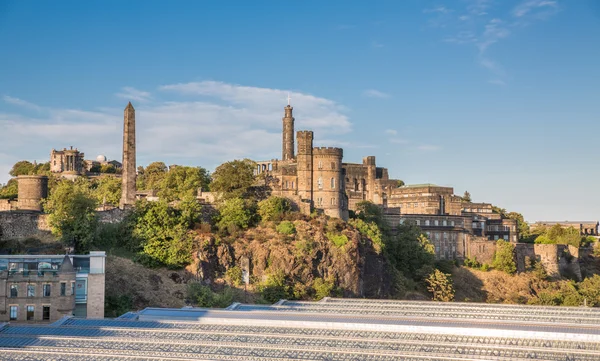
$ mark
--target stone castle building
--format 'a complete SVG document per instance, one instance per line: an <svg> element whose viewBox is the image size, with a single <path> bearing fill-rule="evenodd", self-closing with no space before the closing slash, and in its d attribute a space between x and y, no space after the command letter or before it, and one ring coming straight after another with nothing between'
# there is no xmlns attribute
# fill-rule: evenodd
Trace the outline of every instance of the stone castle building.
<svg viewBox="0 0 600 361"><path fill-rule="evenodd" d="M502 218L500 214L494 213L491 204L465 202L461 197L454 194L453 188L427 184L399 186L401 181L389 177L387 168L378 167L374 156L364 157L362 163L343 163L343 150L339 148L313 146L314 132L305 130L294 133L293 107L288 104L284 109L282 121L282 158L268 161L258 161L255 173L269 186L273 195L286 197L294 201L305 214L315 211L347 220L350 210L356 210L357 204L363 201L369 201L382 207L387 221L393 227L410 222L422 228L434 245L438 259L461 259L494 248L495 241L501 239L516 243L518 239L516 221Z"/></svg>
<svg viewBox="0 0 600 361"><path fill-rule="evenodd" d="M568 228L572 227L579 231L581 236L590 236L599 237L599 221L566 221L562 222L550 221L539 221L529 225L533 228L548 228L554 226L558 224L563 228Z"/></svg>

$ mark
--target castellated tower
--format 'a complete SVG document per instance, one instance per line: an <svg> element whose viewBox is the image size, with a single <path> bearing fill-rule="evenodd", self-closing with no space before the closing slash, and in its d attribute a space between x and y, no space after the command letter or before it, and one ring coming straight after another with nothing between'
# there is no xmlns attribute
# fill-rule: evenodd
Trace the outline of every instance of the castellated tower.
<svg viewBox="0 0 600 361"><path fill-rule="evenodd" d="M133 205L135 202L136 188L136 151L135 128L135 110L130 101L124 111L123 151L122 174L122 193L120 203L120 208Z"/></svg>
<svg viewBox="0 0 600 361"><path fill-rule="evenodd" d="M296 136L298 145L297 158L298 193L301 199L312 204L313 198L313 184L312 180L313 164L313 131L298 131Z"/></svg>
<svg viewBox="0 0 600 361"><path fill-rule="evenodd" d="M283 127L282 136L283 140L282 145L282 160L294 160L294 118L292 115L293 108L288 104L284 109L285 115L282 119L283 123Z"/></svg>
<svg viewBox="0 0 600 361"><path fill-rule="evenodd" d="M345 204L345 196L343 180L343 170L342 166L343 150L340 148L324 147L317 147L313 149L313 196L314 208L321 209L329 216L347 220L348 216L347 208Z"/></svg>

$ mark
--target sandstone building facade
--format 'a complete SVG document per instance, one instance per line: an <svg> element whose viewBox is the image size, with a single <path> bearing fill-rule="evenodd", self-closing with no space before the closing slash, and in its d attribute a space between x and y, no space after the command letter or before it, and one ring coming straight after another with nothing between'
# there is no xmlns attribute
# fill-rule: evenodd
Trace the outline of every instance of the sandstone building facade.
<svg viewBox="0 0 600 361"><path fill-rule="evenodd" d="M90 252L90 255L68 255L64 256L44 255L14 255L6 256L0 255L0 322L53 322L65 316L75 316L91 318L104 318L105 280L105 252Z"/></svg>

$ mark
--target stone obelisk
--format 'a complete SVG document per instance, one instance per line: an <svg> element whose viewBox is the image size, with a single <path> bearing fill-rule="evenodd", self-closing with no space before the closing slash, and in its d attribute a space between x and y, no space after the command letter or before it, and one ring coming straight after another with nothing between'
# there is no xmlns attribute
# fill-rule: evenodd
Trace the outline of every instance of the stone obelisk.
<svg viewBox="0 0 600 361"><path fill-rule="evenodd" d="M136 187L136 151L135 128L135 110L130 101L124 111L123 151L122 167L122 193L120 201L120 208L122 209L131 206L135 203Z"/></svg>

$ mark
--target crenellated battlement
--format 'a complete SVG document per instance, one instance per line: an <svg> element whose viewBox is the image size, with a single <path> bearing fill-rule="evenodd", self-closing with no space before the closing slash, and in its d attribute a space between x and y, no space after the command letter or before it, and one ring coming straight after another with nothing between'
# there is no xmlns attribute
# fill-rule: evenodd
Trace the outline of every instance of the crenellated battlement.
<svg viewBox="0 0 600 361"><path fill-rule="evenodd" d="M342 158L343 156L343 150L342 148L332 147L314 147L313 150L313 155L318 156L329 156Z"/></svg>

